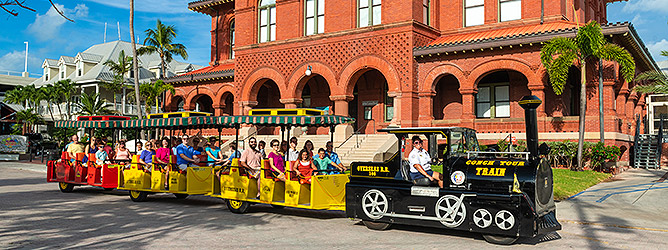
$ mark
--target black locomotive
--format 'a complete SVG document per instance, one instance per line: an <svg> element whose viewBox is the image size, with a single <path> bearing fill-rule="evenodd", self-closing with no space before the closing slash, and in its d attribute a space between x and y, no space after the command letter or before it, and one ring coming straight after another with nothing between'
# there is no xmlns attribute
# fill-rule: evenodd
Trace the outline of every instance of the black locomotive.
<svg viewBox="0 0 668 250"><path fill-rule="evenodd" d="M542 102L535 96L526 96L518 103L525 109L526 135L528 152L480 152L474 129L460 127L438 128L387 128L379 131L395 134L401 148L387 162L354 162L351 166L350 182L346 185L346 213L348 217L361 219L368 228L379 230L387 229L392 223L449 228L482 233L487 242L502 244L512 244L520 237L533 237L562 229L556 218L556 209L553 199L553 182L552 171L546 159L540 156L550 151L545 145L538 146L536 115L536 109ZM413 134L428 138L427 146L433 168L441 165L445 188L439 188L425 178L414 180L410 178L410 164L403 158L406 139Z"/></svg>

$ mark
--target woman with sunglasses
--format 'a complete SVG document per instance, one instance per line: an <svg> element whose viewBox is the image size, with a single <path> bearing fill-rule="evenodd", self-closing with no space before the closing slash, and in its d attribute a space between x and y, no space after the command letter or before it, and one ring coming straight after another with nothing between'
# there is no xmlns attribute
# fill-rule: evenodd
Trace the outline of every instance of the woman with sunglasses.
<svg viewBox="0 0 668 250"><path fill-rule="evenodd" d="M267 158L268 157L272 173L272 176L282 181L285 181L285 177L284 173L285 169L285 163L283 159L284 154L280 149L280 145L279 140L275 139L270 142L270 144L272 151L268 154Z"/></svg>
<svg viewBox="0 0 668 250"><path fill-rule="evenodd" d="M410 173L411 179L415 180L423 178L428 178L432 182L438 182L439 186L443 189L443 183L442 176L440 173L432 171L430 167L431 163L431 158L429 153L423 148L422 139L417 135L412 137L413 145L413 149L409 155Z"/></svg>

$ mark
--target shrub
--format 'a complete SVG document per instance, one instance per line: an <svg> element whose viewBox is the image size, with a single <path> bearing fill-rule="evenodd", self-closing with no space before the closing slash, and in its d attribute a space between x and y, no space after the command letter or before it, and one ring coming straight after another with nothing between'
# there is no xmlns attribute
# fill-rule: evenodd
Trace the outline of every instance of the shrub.
<svg viewBox="0 0 668 250"><path fill-rule="evenodd" d="M610 161L617 160L621 156L621 152L620 148L614 145L606 146L602 143L598 142L591 147L589 151L590 153L591 166L593 170L599 171L603 171L603 166L606 161Z"/></svg>
<svg viewBox="0 0 668 250"><path fill-rule="evenodd" d="M517 140L515 144L514 142L510 151L517 152L524 152L526 149L526 141L522 140ZM504 140L500 140L496 143L498 148L500 152L508 151L508 147L509 145L508 141Z"/></svg>

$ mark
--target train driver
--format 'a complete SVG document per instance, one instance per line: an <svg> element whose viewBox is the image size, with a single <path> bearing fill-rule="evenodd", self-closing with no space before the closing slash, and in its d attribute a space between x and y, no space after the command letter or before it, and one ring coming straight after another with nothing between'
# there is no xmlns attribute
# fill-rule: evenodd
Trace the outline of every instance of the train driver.
<svg viewBox="0 0 668 250"><path fill-rule="evenodd" d="M443 181L442 176L440 173L432 171L430 166L431 158L429 153L423 147L422 140L418 135L412 137L413 148L409 156L410 171L410 175L412 180L416 180L422 178L427 178L432 182L436 181L439 185L439 187L443 188Z"/></svg>

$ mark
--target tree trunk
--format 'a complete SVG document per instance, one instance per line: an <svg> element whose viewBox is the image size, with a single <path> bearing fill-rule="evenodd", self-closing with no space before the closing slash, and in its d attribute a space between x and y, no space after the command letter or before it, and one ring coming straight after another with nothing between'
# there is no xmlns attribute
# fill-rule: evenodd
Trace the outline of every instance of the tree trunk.
<svg viewBox="0 0 668 250"><path fill-rule="evenodd" d="M581 83L580 104L579 127L579 136L578 145L577 158L578 170L584 170L584 164L582 160L583 154L583 149L585 129L586 105L587 107L586 86L587 79L586 76L586 62L584 59L581 63Z"/></svg>
<svg viewBox="0 0 668 250"><path fill-rule="evenodd" d="M161 56L161 74L160 79L166 78L165 77L165 65L164 56Z"/></svg>
<svg viewBox="0 0 668 250"><path fill-rule="evenodd" d="M137 115L139 119L142 119L142 115L140 98L139 91L139 78L137 53L135 37L134 32L134 23L133 25L134 17L134 0L130 0L130 15L129 20L131 40L133 54L133 58L134 84L137 109Z"/></svg>
<svg viewBox="0 0 668 250"><path fill-rule="evenodd" d="M58 102L60 103L57 103L58 112L60 116L61 121L63 119L62 114L63 116L62 112L61 107L60 105L63 103Z"/></svg>
<svg viewBox="0 0 668 250"><path fill-rule="evenodd" d="M52 107L50 101L47 101L47 107L49 111L51 119L53 120L51 121L55 121L55 120L53 116Z"/></svg>

